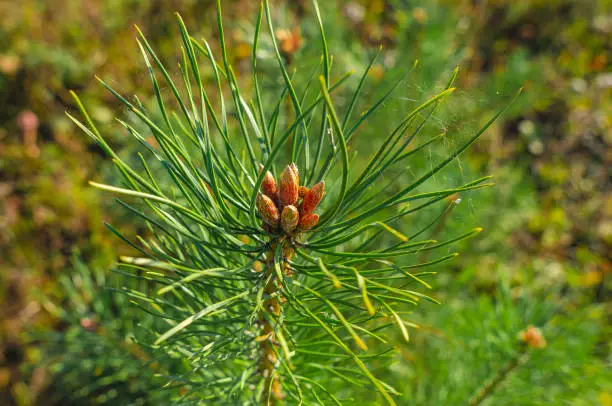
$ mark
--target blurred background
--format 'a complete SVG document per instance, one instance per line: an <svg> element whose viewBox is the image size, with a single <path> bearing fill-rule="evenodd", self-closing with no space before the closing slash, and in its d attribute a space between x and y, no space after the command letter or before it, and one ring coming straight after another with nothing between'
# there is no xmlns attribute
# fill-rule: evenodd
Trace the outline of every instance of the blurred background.
<svg viewBox="0 0 612 406"><path fill-rule="evenodd" d="M384 48L370 75L372 93L419 59L419 67L402 85L388 107L371 125L369 137L384 136L376 125L393 119L406 100L420 99L443 84L458 65L457 91L434 119L449 138L421 163L427 166L472 133L505 104L516 90L524 85L525 94L454 167L453 174L434 180L438 184L492 174L497 187L454 198L457 206L438 222L441 229L482 226L485 232L462 247L460 258L438 270L433 292L445 304L420 307L413 315L422 327L412 333L413 343L402 347L388 379L404 393L398 404L445 405L467 404L480 390L489 390L482 404L531 404L612 405L611 341L612 237L612 3L608 0L441 0L426 2L409 0L331 1L320 2L336 73L353 69L360 75L380 45ZM114 283L108 271L117 257L130 249L103 226L105 221L134 235L142 225L118 209L112 198L87 186L88 179L102 179L110 183L118 177L102 152L66 118L64 111L75 109L67 90L73 89L81 96L115 148L129 155L134 142L110 127L122 106L93 79L97 74L127 93L146 99L153 92L134 38L136 23L166 62L179 56L179 35L172 12L179 10L194 37L217 40L214 1L23 0L19 2L0 0L0 405L164 404L151 378L155 368L139 368L148 355L129 339L140 316L131 312L126 299L118 299L102 287ZM318 36L310 0L273 1L278 37L288 66L298 69L317 56ZM255 1L226 0L222 3L231 57L246 90L249 86L251 40L258 7ZM547 346L525 354L516 335L531 325L541 328ZM501 383L490 390L487 385L500 375ZM359 148L368 148L368 139L358 139Z"/></svg>

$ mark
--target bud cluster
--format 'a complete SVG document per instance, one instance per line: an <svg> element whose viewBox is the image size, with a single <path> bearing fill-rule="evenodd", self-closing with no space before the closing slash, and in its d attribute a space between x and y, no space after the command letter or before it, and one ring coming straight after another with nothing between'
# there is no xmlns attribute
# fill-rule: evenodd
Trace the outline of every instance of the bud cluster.
<svg viewBox="0 0 612 406"><path fill-rule="evenodd" d="M289 235L308 230L315 226L319 220L318 214L314 213L324 194L324 182L317 183L310 189L304 186L300 186L299 173L297 166L293 163L285 168L280 175L278 185L271 172L267 171L262 182L261 191L257 198L257 208L263 219L263 228L270 232L276 232L280 229ZM264 170L261 164L259 169Z"/></svg>
<svg viewBox="0 0 612 406"><path fill-rule="evenodd" d="M540 329L537 328L532 325L530 325L524 330L518 333L518 339L529 347L534 348L544 348L548 345Z"/></svg>

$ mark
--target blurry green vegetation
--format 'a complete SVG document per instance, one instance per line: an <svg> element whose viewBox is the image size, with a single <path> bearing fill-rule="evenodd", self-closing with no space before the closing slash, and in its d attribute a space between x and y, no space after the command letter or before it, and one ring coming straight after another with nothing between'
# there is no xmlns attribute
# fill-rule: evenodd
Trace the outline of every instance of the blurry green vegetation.
<svg viewBox="0 0 612 406"><path fill-rule="evenodd" d="M71 259L72 272L62 274L57 281L59 289L42 300L42 305L59 323L57 330L50 333L43 328L31 331L34 341L42 340L46 344L39 348L30 348L31 362L26 367L26 371L33 376L42 375L50 382L44 387L36 387L34 392L23 385L17 385L16 389L22 403L35 403L45 399L48 404L93 405L113 405L120 404L141 405L168 404L168 392L160 389L153 379L154 373L162 373L169 365L160 366L145 349L134 342L133 332L139 329L150 328L149 324L138 317L127 296L115 292L125 286L129 286L129 282L121 281L121 287L104 270L88 268L76 252Z"/></svg>
<svg viewBox="0 0 612 406"><path fill-rule="evenodd" d="M556 294L547 295L546 301L537 301L530 295L516 295L502 285L494 295L469 299L460 293L466 289L464 285L449 294L453 296L439 312L433 325L428 325L427 314L422 321L424 332L415 336L415 342L402 351L403 362L396 364L395 384L407 395L405 404L424 405L467 405L480 387L489 382L505 367L514 361L519 363L487 399L490 405L540 405L553 404L596 405L603 393L609 392L612 373L606 361L592 356L599 353L598 342L605 317L603 305L585 309L573 308L569 316L563 298ZM541 326L548 345L542 349L526 349L516 336L528 325Z"/></svg>
<svg viewBox="0 0 612 406"><path fill-rule="evenodd" d="M440 307L426 306L418 310L422 329L413 335L414 344L400 347L403 356L392 369L398 389L405 393L404 404L463 404L517 353L520 344L515 336L530 323L542 328L549 344L545 349L533 350L527 362L518 367L492 395L487 404L612 404L610 353L612 198L610 183L612 156L612 4L606 0L452 1L334 1L324 7L325 28L338 72L349 68L361 73L381 44L382 56L373 68L369 95L382 92L418 58L419 65L394 94L390 115L442 86L452 68L460 65L457 93L435 114L443 140L432 147L429 160L412 162L398 177L398 187L477 128L522 85L526 94L485 136L472 151L436 180L446 185L474 174L493 174L497 187L468 194L441 219L438 236L464 225L485 227L482 237L471 241L460 258L441 268L433 281L435 292L446 304ZM128 340L126 326L140 319L122 308L130 305L115 298L94 299L93 292L107 295L97 285L103 278L92 270L92 287L75 294L73 273L88 275L83 265L69 261L76 245L90 269L107 269L126 248L102 224L106 220L131 235L145 231L132 229L131 219L103 200L85 183L93 177L116 177L103 161L99 150L67 122L64 111L72 108L67 89L79 90L102 128L113 122L114 99L94 82L96 74L147 101L151 89L135 44L133 24L138 24L167 61L175 60L177 34L171 13L179 9L194 37L215 38L212 1L137 2L133 1L47 1L0 2L0 77L0 367L0 404L89 404L128 398L136 404L165 404L148 392L159 383L144 379L90 398L68 401L78 387L96 384L100 376L134 377L142 353L113 353ZM278 26L288 30L286 58L296 70L311 65L316 45L308 39L316 34L308 1L277 2ZM247 67L256 1L224 2L231 56L241 80L250 81L239 69ZM356 150L381 141L375 137L393 122L381 114L355 139ZM125 319L101 333L81 325L88 316L107 321ZM122 134L110 134L115 146L134 159L134 149ZM17 118L25 111L34 111L38 122L34 131ZM96 300L116 300L117 313L106 314ZM84 359L101 359L97 366L76 362L83 350L91 351ZM41 328L56 332L40 347ZM50 311L49 302L65 311ZM417 225L404 224L403 232ZM83 303L74 307L75 296ZM62 375L68 369L79 372Z"/></svg>

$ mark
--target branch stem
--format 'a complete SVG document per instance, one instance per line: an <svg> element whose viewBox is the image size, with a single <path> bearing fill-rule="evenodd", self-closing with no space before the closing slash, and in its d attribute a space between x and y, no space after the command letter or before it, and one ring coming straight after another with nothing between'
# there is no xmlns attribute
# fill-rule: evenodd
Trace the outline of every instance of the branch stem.
<svg viewBox="0 0 612 406"><path fill-rule="evenodd" d="M260 313L260 322L262 326L260 348L259 366L261 375L264 379L264 388L262 396L262 406L275 406L284 396L279 376L275 371L279 349L279 344L276 338L276 332L280 327L281 308L284 301L281 284L277 279L275 271L275 252L278 244L282 244L281 268L286 276L291 274L288 263L294 252L286 240L282 239L277 242L273 242L266 254L265 272L264 278L268 281L264 289L264 294L267 298L264 302L264 309Z"/></svg>
<svg viewBox="0 0 612 406"><path fill-rule="evenodd" d="M479 406L486 400L495 393L495 392L517 368L526 363L529 358L529 354L526 345L491 378L481 386L477 392L472 397L468 403L468 406Z"/></svg>

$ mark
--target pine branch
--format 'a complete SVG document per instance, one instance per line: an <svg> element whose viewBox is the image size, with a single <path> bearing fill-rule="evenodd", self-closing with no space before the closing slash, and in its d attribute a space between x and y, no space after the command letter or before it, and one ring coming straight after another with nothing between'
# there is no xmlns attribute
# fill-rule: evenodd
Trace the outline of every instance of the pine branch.
<svg viewBox="0 0 612 406"><path fill-rule="evenodd" d="M134 169L107 143L76 94L72 94L84 122L69 113L68 117L112 159L123 181L119 186L90 182L93 187L122 196L120 204L146 226L151 235L129 238L110 225L108 229L140 253L141 257L122 257L117 271L154 290L125 287L120 291L132 302L156 320L142 344L161 357L177 361L184 368L167 374L167 388L181 388L180 401L276 405L310 402L343 404L346 386L374 388L378 400L394 406L398 391L378 378L376 369L387 363L395 349L387 338L388 330L395 328L408 343L414 323L405 318L405 309L426 300L437 304L437 299L419 290L432 288L425 278L428 272L410 273L410 269L436 266L454 258L456 253L445 251L429 262L423 254L449 247L477 235L482 229L474 229L442 241L418 238L447 215L448 206L418 229L406 231L404 220L410 215L429 216L427 210L457 193L465 194L491 185L486 177L440 190L420 189L471 146L504 110L493 116L481 129L447 157L413 181L398 180L389 171L401 170L406 159L426 152L440 136L419 140L438 106L452 94L457 71L452 72L445 88L401 117L361 171L355 169L351 157L352 139L393 95L405 76L395 83L355 120L373 58L345 103L334 102L335 92L347 87L351 72L338 77L333 71L322 17L315 1L322 59L305 81L299 72L289 72L288 60L278 45L269 3L262 3L255 23L252 59L253 95L242 89L230 62L218 0L219 58L207 41L192 38L179 15L180 43L179 79L171 75L139 29L137 42L155 93L150 106L123 95L100 78L100 83L130 112L132 120L118 119L119 126L144 147L138 163L145 171ZM265 74L258 65L262 48L273 57L275 72ZM264 80L279 85L278 93L265 91ZM148 133L154 137L156 146L146 140ZM408 149L414 140L420 143L415 149ZM378 190L394 190L390 196Z"/></svg>

